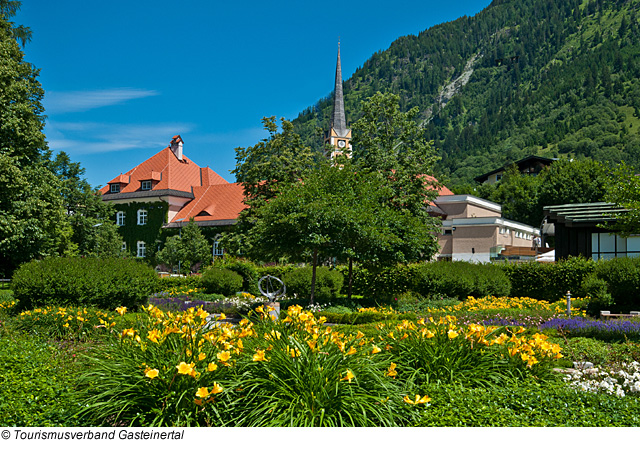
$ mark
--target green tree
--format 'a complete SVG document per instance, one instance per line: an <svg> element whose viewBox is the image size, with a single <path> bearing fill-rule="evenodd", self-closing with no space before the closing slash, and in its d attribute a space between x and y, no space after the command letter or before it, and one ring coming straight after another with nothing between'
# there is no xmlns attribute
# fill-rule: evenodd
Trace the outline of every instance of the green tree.
<svg viewBox="0 0 640 450"><path fill-rule="evenodd" d="M39 70L23 60L24 56L15 38L27 40L30 31L23 27L17 27L8 20L19 8L21 2L1 0L0 5L0 153L20 158L19 165L33 164L48 159L49 155L48 149L43 132L44 122L42 99L45 93L37 79Z"/></svg>
<svg viewBox="0 0 640 450"><path fill-rule="evenodd" d="M199 264L207 264L211 262L212 254L212 250L210 245L202 233L193 216L189 221L188 225L181 229L180 235L167 238L163 247L156 255L157 262L168 265L172 270L178 265L181 272L185 274L192 273Z"/></svg>
<svg viewBox="0 0 640 450"><path fill-rule="evenodd" d="M212 254L212 248L202 233L202 232L192 216L187 226L182 229L181 238L181 252L182 262L186 270L193 271L198 264L207 264L211 262Z"/></svg>
<svg viewBox="0 0 640 450"><path fill-rule="evenodd" d="M66 152L60 152L48 165L52 171L58 178L66 217L73 230L72 241L77 248L78 254L86 256L94 255L101 256L120 256L122 239L117 230L117 225L113 222L114 206L110 203L104 202L99 194L82 176L86 172L79 163L71 161Z"/></svg>
<svg viewBox="0 0 640 450"><path fill-rule="evenodd" d="M167 238L161 250L156 254L156 258L159 263L169 266L169 270L172 272L178 267L181 260L182 245L181 244L181 236L174 235Z"/></svg>
<svg viewBox="0 0 640 450"><path fill-rule="evenodd" d="M589 203L603 201L606 193L606 188L609 182L609 169L604 164L587 158L574 160L563 158L553 163L540 174L540 187L539 200L540 208L545 206L574 203Z"/></svg>
<svg viewBox="0 0 640 450"><path fill-rule="evenodd" d="M612 173L610 184L607 187L606 200L628 209L625 213L616 214L616 221L606 225L624 235L627 235L640 232L640 176L634 173L633 169L623 164Z"/></svg>
<svg viewBox="0 0 640 450"><path fill-rule="evenodd" d="M70 255L75 253L76 247L71 241L72 230L64 211L60 194L60 181L46 168L38 163L25 167L20 166L17 158L0 153L0 256L0 273L6 277L10 275L17 266L34 258L39 258L51 255Z"/></svg>
<svg viewBox="0 0 640 450"><path fill-rule="evenodd" d="M542 210L538 210L538 193L540 185L540 178L520 173L516 165L508 167L499 183L491 195L490 200L500 204L502 207L502 214L505 218L537 227L539 226L542 219Z"/></svg>
<svg viewBox="0 0 640 450"><path fill-rule="evenodd" d="M236 181L243 185L245 197L244 203L250 207L241 212L237 223L232 232L226 234L224 238L224 246L229 252L249 251L250 242L244 239L254 225L256 207L275 197L282 187L298 181L307 171L316 167L321 155L313 151L308 147L303 145L299 135L294 132L292 123L281 118L282 131L278 132L276 117L263 117L262 122L264 127L269 133L269 137L264 139L254 146L246 148L236 148L236 167L232 172L236 177Z"/></svg>
<svg viewBox="0 0 640 450"><path fill-rule="evenodd" d="M32 33L30 28L20 25L16 25L12 22L8 22L8 19L12 17L17 13L21 6L21 2L16 0L0 0L0 14L7 22L10 25L13 38L20 41L23 47L27 44L26 43L31 41Z"/></svg>
<svg viewBox="0 0 640 450"><path fill-rule="evenodd" d="M256 222L249 237L251 242L252 256L272 260L283 255L289 256L293 261L312 261L311 303L314 301L315 275L319 257L336 258L340 261L348 261L351 270L353 262L370 265L382 265L415 260L422 257L430 258L437 249L434 231L428 224L406 211L402 211L390 204L389 198L393 196L393 190L376 174L355 169L350 161L344 160L335 165L324 164L298 182L282 187L277 197L261 205L255 212ZM349 286L352 286L352 269L349 275Z"/></svg>
<svg viewBox="0 0 640 450"><path fill-rule="evenodd" d="M389 185L393 192L392 202L397 208L408 211L429 221L434 222L427 214L426 203L437 197L437 191L433 187L433 181L426 176L433 174L433 168L437 158L431 143L425 139L425 133L416 122L419 112L417 106L406 113L400 111L399 96L391 93L383 94L378 92L362 105L363 115L353 126L352 153L353 161L360 170L365 170L375 173Z"/></svg>

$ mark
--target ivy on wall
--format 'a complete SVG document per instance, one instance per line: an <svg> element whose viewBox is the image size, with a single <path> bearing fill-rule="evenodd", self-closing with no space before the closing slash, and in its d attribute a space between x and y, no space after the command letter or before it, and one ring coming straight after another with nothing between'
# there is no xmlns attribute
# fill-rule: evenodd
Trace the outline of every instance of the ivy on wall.
<svg viewBox="0 0 640 450"><path fill-rule="evenodd" d="M117 212L122 211L125 215L125 225L117 228L127 247L127 251L134 256L137 254L137 241L144 241L146 245L146 259L152 263L153 255L158 251L158 246L162 244L165 239L161 239L162 226L167 223L168 217L168 205L166 202L159 201L146 203L135 202L124 204L115 204L116 212L112 219L116 222ZM147 211L147 223L144 225L137 225L137 214L139 209L143 209Z"/></svg>
<svg viewBox="0 0 640 450"><path fill-rule="evenodd" d="M137 241L144 241L146 245L146 253L145 260L152 265L156 265L155 256L159 248L163 247L167 238L180 233L180 228L162 228L168 221L168 203L160 201L147 203L135 202L123 204L115 204L115 213L113 217L114 222L116 221L117 213L121 211L125 213L125 225L117 228L127 247L127 251L131 256L135 257L137 253ZM221 233L230 230L233 226L224 226L220 227L201 227L201 231L211 246L219 237ZM143 225L137 225L137 212L141 209L147 210L147 223Z"/></svg>

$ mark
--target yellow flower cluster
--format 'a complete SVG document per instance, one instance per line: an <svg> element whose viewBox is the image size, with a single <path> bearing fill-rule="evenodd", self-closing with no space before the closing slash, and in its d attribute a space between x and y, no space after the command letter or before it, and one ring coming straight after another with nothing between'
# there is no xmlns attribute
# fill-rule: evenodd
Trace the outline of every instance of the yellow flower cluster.
<svg viewBox="0 0 640 450"><path fill-rule="evenodd" d="M8 301L0 302L0 310L6 310L10 309L17 304L17 301L13 300Z"/></svg>
<svg viewBox="0 0 640 450"><path fill-rule="evenodd" d="M537 333L530 338L518 336L526 331L524 327L519 327L512 331L507 330L497 335L497 331L502 327L473 324L469 324L465 326L458 326L456 317L448 315L435 320L431 316L428 320L420 319L416 323L406 320L394 325L382 323L378 324L377 328L380 332L379 340L387 342L387 347L393 346L393 341L401 341L407 339L431 339L449 341L460 339L470 341L472 345L482 345L487 347L502 346L501 354L520 358L529 368L545 359L549 360L562 358L561 349L559 345L547 342L547 336ZM395 375L395 366L388 371Z"/></svg>
<svg viewBox="0 0 640 450"><path fill-rule="evenodd" d="M363 313L375 313L382 314L386 316L390 316L398 314L391 306L382 306L380 307L374 307L360 308L359 307L358 312Z"/></svg>
<svg viewBox="0 0 640 450"><path fill-rule="evenodd" d="M95 309L90 309L79 307L57 307L52 306L43 308L36 308L32 310L24 311L18 316L18 320L31 320L35 322L45 321L49 322L52 321L61 323L63 328L81 328L86 324L90 324L95 328L111 328L115 326L114 317L113 315L103 311Z"/></svg>
<svg viewBox="0 0 640 450"><path fill-rule="evenodd" d="M185 295L190 295L196 293L201 292L205 289L197 288L193 288L182 287L178 288L173 288L168 291L168 295L170 296Z"/></svg>
<svg viewBox="0 0 640 450"><path fill-rule="evenodd" d="M435 309L428 309L429 313L454 312L464 312L503 309L540 310L555 312L559 313L564 311L563 307L557 303L552 304L548 302L527 297L498 297L490 296L481 298L477 298L470 296L463 302L456 305ZM584 311L573 308L572 315L585 315Z"/></svg>
<svg viewBox="0 0 640 450"><path fill-rule="evenodd" d="M180 359L177 365L152 368L145 364L142 375L151 380L159 379L170 380L177 375L189 376L196 380L201 380L202 374L216 371L220 365L231 367L235 362L234 357L240 354L244 348L242 339L256 335L252 323L245 319L236 327L228 323L219 322L225 318L223 314L211 322L209 313L200 308L191 308L181 313L165 312L153 305L149 305L144 310L148 316L147 323L140 329L130 328L122 330L120 334L123 344L139 346L142 351L150 350L150 346L163 346L167 340L173 340L169 348L183 348L185 353L175 355ZM220 393L223 389L217 382L212 386L199 386L195 394L195 404L202 405L213 400L213 395Z"/></svg>
<svg viewBox="0 0 640 450"><path fill-rule="evenodd" d="M538 334L528 338L523 336L524 328L501 332L501 328L474 324L459 325L455 316L447 315L443 317L377 324L377 336L368 337L361 332L346 334L323 325L326 320L296 306L289 307L283 314L280 322L274 322L270 306L259 306L250 316L254 321L244 319L236 326L212 319L205 310L192 308L181 313L165 312L150 304L145 310L148 316L147 324L118 331L123 345L137 346L148 355L165 348L163 358L142 365L140 375L150 383L169 382L176 378L193 383L194 402L201 406L214 400L214 396L224 390L216 380L225 385L225 371L242 364L267 364L287 358L294 367L338 352L346 363L341 372L333 381L343 383L358 383L358 366L362 362L354 358L379 358L404 340L425 340L438 345L468 345L494 349L498 358L513 358L523 362L530 368L542 361L562 357L560 347L547 341L544 335ZM404 398L405 403L412 405L428 404L431 399L426 395L411 394ZM384 376L396 378L400 369L397 361L385 363ZM259 336L255 329L264 326ZM165 361L172 357L173 362ZM319 363L318 370L323 370Z"/></svg>

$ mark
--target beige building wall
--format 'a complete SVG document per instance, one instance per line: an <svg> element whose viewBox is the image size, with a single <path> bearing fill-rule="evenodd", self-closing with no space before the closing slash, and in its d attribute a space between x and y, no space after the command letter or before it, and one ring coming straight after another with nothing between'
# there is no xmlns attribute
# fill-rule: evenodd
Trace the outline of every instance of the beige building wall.
<svg viewBox="0 0 640 450"><path fill-rule="evenodd" d="M508 220L502 219L500 205L469 195L439 196L433 203L447 215L443 222L443 231L438 237L440 248L439 257L476 262L490 262L492 249L497 253L502 249L515 247L528 249L532 249L532 240L539 234L539 230L529 226Z"/></svg>

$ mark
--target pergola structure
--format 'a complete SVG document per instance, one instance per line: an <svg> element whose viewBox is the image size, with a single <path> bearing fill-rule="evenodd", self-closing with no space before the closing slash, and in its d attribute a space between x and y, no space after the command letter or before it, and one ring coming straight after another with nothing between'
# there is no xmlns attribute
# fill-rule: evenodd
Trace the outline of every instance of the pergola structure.
<svg viewBox="0 0 640 450"><path fill-rule="evenodd" d="M607 259L611 257L625 256L629 253L636 254L636 240L640 240L640 238L626 238L616 235L609 225L617 221L617 215L628 211L627 209L620 207L613 203L600 202L594 203L556 205L543 207L547 223L553 224L553 227L543 227L545 236L555 236L556 243L555 248L556 261L571 256L580 256L596 259Z"/></svg>

